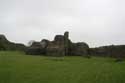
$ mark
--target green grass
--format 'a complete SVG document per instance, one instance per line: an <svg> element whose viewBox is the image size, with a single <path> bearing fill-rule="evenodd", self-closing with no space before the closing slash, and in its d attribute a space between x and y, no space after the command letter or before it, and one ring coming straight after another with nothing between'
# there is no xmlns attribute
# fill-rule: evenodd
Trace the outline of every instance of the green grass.
<svg viewBox="0 0 125 83"><path fill-rule="evenodd" d="M121 62L114 62L114 59L110 58L99 58L93 57L89 59L78 56L76 58L76 56L60 58L52 57L39 56L25 55L24 53L18 52L7 52L4 51L0 52L0 83L125 83L125 61Z"/></svg>

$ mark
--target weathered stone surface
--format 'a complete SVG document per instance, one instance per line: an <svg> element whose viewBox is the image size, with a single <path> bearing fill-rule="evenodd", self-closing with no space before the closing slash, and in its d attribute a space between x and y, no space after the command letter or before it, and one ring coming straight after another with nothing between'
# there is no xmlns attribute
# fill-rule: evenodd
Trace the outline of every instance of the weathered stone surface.
<svg viewBox="0 0 125 83"><path fill-rule="evenodd" d="M116 61L120 61L124 59L125 57L125 45L117 45L103 46L95 48L89 48L88 44L87 44L84 42L72 43L70 39L69 38L69 32L65 32L64 35L56 35L53 41L51 41L44 39L42 41L38 42L33 42L30 47L26 47L25 45L17 43L15 43L8 41L4 35L0 35L0 50L19 50L24 51L25 49L26 54L36 55L40 55L57 56L67 56L71 55L72 57L72 55L79 56L97 56L108 57L112 57L116 58Z"/></svg>
<svg viewBox="0 0 125 83"><path fill-rule="evenodd" d="M69 53L69 46L71 43L69 39L69 32L65 32L64 35L64 43L65 55L68 55Z"/></svg>
<svg viewBox="0 0 125 83"><path fill-rule="evenodd" d="M69 39L69 32L65 32L64 35L56 35L53 41L50 41L45 39L40 42L34 43L29 47L29 52L28 54L44 54L50 56L60 56L75 55L87 55L87 51L89 47L86 43L82 42L76 43L72 43ZM30 52L31 49L32 52Z"/></svg>
<svg viewBox="0 0 125 83"><path fill-rule="evenodd" d="M45 54L45 51L42 45L42 43L38 42L33 42L31 46L27 48L26 52L25 50L26 54L31 55L36 55Z"/></svg>
<svg viewBox="0 0 125 83"><path fill-rule="evenodd" d="M89 47L86 43L82 42L78 42L80 43L72 43L69 51L70 51L70 55L84 56L88 56L88 51Z"/></svg>
<svg viewBox="0 0 125 83"><path fill-rule="evenodd" d="M64 56L65 54L65 52L63 47L58 46L54 45L56 46L52 45L48 47L47 48L47 55L50 56Z"/></svg>
<svg viewBox="0 0 125 83"><path fill-rule="evenodd" d="M48 43L47 50L47 55L56 56L64 56L65 54L64 41L64 36L62 35L56 35L54 39L54 41Z"/></svg>
<svg viewBox="0 0 125 83"><path fill-rule="evenodd" d="M90 53L93 57L93 55L97 56L108 57L113 57L118 59L123 58L125 58L125 45L112 45L108 46L104 46L95 48L90 48L89 51L90 49Z"/></svg>
<svg viewBox="0 0 125 83"><path fill-rule="evenodd" d="M37 47L31 47L27 48L26 52L25 50L26 54L31 55L38 55L45 54L45 53L44 49Z"/></svg>

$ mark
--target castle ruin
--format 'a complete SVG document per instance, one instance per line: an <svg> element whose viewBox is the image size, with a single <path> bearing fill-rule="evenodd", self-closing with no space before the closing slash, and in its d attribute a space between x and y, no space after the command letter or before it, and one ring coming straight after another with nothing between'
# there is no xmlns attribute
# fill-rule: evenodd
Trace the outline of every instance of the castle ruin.
<svg viewBox="0 0 125 83"><path fill-rule="evenodd" d="M64 35L56 35L53 41L51 41L44 39L40 42L33 42L33 44L26 50L26 54L31 54L33 55L38 54L52 56L61 56L76 55L87 55L87 50L88 52L89 47L86 43L82 42L76 43L72 43L70 39L69 38L69 32L65 32Z"/></svg>

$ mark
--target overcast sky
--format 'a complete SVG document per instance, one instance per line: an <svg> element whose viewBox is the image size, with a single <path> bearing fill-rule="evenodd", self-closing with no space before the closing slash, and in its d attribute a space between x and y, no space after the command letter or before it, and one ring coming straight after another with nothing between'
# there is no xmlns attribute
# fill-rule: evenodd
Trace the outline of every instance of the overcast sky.
<svg viewBox="0 0 125 83"><path fill-rule="evenodd" d="M54 36L57 34L63 34L65 30L66 31L69 31L70 35L70 39L74 42L82 41L88 43L90 47L94 47L99 46L114 44L114 45L121 44L125 44L125 0L0 0L0 34L4 34L10 41L27 44L29 40L34 40L39 41L42 39L47 38L45 39L53 40Z"/></svg>

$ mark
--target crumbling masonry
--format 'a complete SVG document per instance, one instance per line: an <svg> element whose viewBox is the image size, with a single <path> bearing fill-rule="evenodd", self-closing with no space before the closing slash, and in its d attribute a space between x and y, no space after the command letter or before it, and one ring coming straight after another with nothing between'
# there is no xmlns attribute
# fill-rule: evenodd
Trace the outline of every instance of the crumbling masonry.
<svg viewBox="0 0 125 83"><path fill-rule="evenodd" d="M40 42L33 42L31 46L26 50L26 54L37 55L35 54L53 56L61 56L76 55L87 55L87 50L88 52L89 47L86 43L82 42L76 43L72 43L70 39L69 38L69 32L65 32L64 35L56 35L53 41L51 41L44 39Z"/></svg>
<svg viewBox="0 0 125 83"><path fill-rule="evenodd" d="M11 51L15 51L16 50L21 51L25 51L26 54L34 55L38 55L53 56L85 56L89 57L92 56L109 57L114 57L118 59L119 60L124 59L125 57L125 45L116 45L104 46L93 48L89 48L88 44L84 43L85 42L81 42L73 43L69 38L69 32L65 32L64 35L56 35L53 41L50 41L46 39L41 40L43 41L38 42L34 42L29 46L31 47L27 47L23 44L22 44L11 42L8 40L7 39L5 36L0 34L0 51L9 51L7 50Z"/></svg>

